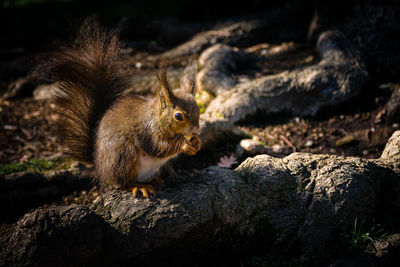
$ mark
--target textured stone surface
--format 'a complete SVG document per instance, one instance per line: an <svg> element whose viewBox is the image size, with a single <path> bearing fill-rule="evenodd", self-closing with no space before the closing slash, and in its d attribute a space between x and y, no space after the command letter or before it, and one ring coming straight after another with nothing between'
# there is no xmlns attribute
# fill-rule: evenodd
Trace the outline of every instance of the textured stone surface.
<svg viewBox="0 0 400 267"><path fill-rule="evenodd" d="M0 178L0 209L3 214L0 218L0 223L2 223L10 221L21 216L32 208L42 205L54 199L60 198L61 196L86 187L91 183L90 179L81 174L85 169L83 165L76 162L67 170L63 170L49 171L42 174L28 171L13 173Z"/></svg>
<svg viewBox="0 0 400 267"><path fill-rule="evenodd" d="M400 131L396 131L388 141L383 152L381 156L382 159L393 159L391 160L399 159L400 157Z"/></svg>
<svg viewBox="0 0 400 267"><path fill-rule="evenodd" d="M389 117L394 121L399 121L400 119L400 86L396 86L389 100L386 105L386 109Z"/></svg>
<svg viewBox="0 0 400 267"><path fill-rule="evenodd" d="M288 113L293 116L310 116L314 115L323 108L331 107L344 102L358 95L364 84L368 81L369 76L363 61L357 49L347 40L343 34L337 31L329 31L321 34L316 47L320 60L317 64L310 66L274 75L270 75L237 84L229 89L224 87L224 92L220 94L212 101L201 119L204 126L202 133L204 144L225 132L237 131L234 125L261 115ZM219 81L227 79L231 73L216 67L207 69L213 75L219 74L218 78L210 79L206 87L210 92L221 91ZM223 46L209 48L214 49L213 53L217 54L215 50L228 50ZM204 72L202 76L208 76ZM216 81L215 85L210 83Z"/></svg>
<svg viewBox="0 0 400 267"><path fill-rule="evenodd" d="M233 48L229 46L221 44L218 44L205 50L201 55L199 59L199 66L201 70L197 75L196 79L197 79L198 90L204 90L214 95L218 95L230 89L236 85L238 82L229 75L233 70L237 69L238 65L245 64L252 61L255 61L256 57L247 54L237 48Z"/></svg>
<svg viewBox="0 0 400 267"><path fill-rule="evenodd" d="M392 234L381 239L373 242L372 246L376 256L380 257L385 259L386 263L389 267L390 265L398 263L398 254L400 251L400 234Z"/></svg>
<svg viewBox="0 0 400 267"><path fill-rule="evenodd" d="M252 156L262 154L267 154L273 156L273 150L257 141L252 139L242 139L236 149L236 154L240 157L247 154Z"/></svg>
<svg viewBox="0 0 400 267"><path fill-rule="evenodd" d="M1 96L5 99L16 99L21 98L28 97L32 96L32 92L35 87L35 84L29 76L25 76L19 78L13 82L9 84L7 91Z"/></svg>
<svg viewBox="0 0 400 267"><path fill-rule="evenodd" d="M280 159L265 155L260 155L246 160L235 170L213 167L202 170L195 178L176 177L167 181L167 188L158 192L158 196L148 199L134 198L131 193L114 190L90 207L75 206L40 208L25 215L14 225L2 228L0 264L32 264L52 263L61 257L68 260L59 262L57 266L65 266L78 262L94 264L124 264L145 259L150 265L162 262L181 263L193 259L210 262L223 255L238 255L264 247L282 247L304 253L311 253L324 247L333 233L344 226L351 226L356 218L360 221L371 217L378 210L384 208L389 211L400 208L400 168L391 157L374 160L326 155L315 155L303 153L296 153ZM400 142L399 132L395 132L391 142ZM173 251L175 258L169 257Z"/></svg>
<svg viewBox="0 0 400 267"><path fill-rule="evenodd" d="M8 229L2 229L0 261L0 265L7 266L84 266L97 261L100 257L104 232L102 219L85 207L72 205L74 206L62 206L46 208L40 208L25 215L17 222L15 226ZM6 232L10 235L2 235Z"/></svg>

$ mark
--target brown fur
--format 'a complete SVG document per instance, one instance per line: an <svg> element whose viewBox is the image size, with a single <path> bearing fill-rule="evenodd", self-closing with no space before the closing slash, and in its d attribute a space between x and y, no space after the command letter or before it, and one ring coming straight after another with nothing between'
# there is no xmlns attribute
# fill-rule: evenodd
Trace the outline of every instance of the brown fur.
<svg viewBox="0 0 400 267"><path fill-rule="evenodd" d="M104 31L96 24L86 21L81 28L79 35L74 43L62 46L46 57L35 71L41 76L50 75L50 78L60 82L58 95L55 99L58 108L58 112L62 115L63 121L60 125L62 139L69 148L72 156L84 162L93 162L94 134L98 121L107 109L111 105L121 92L129 88L129 79L131 72L127 64L121 59L121 44L115 32Z"/></svg>
<svg viewBox="0 0 400 267"><path fill-rule="evenodd" d="M131 72L121 57L121 45L115 33L103 31L95 24L85 23L77 40L74 44L60 48L52 54L48 61L40 66L37 70L47 73L60 82L60 92L55 100L64 119L62 124L63 132L63 138L71 151L71 155L80 160L94 163L97 179L103 182L110 182L122 187L127 188L132 185L138 172L138 160L141 155L148 155L153 158L168 158L175 155L181 151L188 154L195 154L200 148L200 141L197 136L199 132L199 110L193 96L194 92L195 71L192 63L186 69L181 88L172 90L168 84L165 63L161 63L155 74L160 82L161 87L157 90L157 98L147 98L132 94L122 96L121 93L128 89ZM174 117L175 112L180 112L183 116L183 121L177 121ZM191 133L194 137L192 144L183 137Z"/></svg>

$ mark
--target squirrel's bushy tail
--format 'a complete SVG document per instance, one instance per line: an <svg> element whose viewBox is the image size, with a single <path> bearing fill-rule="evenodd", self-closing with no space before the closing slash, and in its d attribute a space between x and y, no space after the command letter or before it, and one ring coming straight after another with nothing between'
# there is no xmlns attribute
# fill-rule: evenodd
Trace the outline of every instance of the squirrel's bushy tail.
<svg viewBox="0 0 400 267"><path fill-rule="evenodd" d="M71 44L62 46L55 51L34 71L42 76L59 82L59 92L55 99L58 110L62 117L61 128L62 138L70 150L70 155L79 160L86 162L93 162L93 157L96 126L106 110L123 91L129 88L131 71L127 63L122 60L121 49L122 45L116 32L103 30L96 22L86 21L80 29L77 39Z"/></svg>

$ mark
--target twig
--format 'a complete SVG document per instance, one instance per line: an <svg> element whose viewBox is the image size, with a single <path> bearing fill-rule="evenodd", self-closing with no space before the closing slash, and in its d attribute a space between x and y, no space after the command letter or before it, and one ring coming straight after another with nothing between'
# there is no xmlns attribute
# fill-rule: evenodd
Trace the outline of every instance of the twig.
<svg viewBox="0 0 400 267"><path fill-rule="evenodd" d="M293 152L296 152L296 148L293 144L293 143L288 140L285 136L281 135L280 134L280 139L282 139L287 145L293 149Z"/></svg>

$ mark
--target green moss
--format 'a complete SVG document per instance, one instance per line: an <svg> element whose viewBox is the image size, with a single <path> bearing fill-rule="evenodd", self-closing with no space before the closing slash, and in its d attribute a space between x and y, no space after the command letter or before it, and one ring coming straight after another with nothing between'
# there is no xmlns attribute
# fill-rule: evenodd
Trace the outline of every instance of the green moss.
<svg viewBox="0 0 400 267"><path fill-rule="evenodd" d="M33 159L23 163L15 162L10 163L6 164L0 164L0 178L8 174L16 172L25 171L43 172L52 170L57 169L65 169L69 168L72 161L72 159L68 158L58 158L53 160L37 159Z"/></svg>
<svg viewBox="0 0 400 267"><path fill-rule="evenodd" d="M319 169L320 169L328 165L330 161L329 158L328 158L322 157L324 158L317 159L317 164L316 168Z"/></svg>
<svg viewBox="0 0 400 267"><path fill-rule="evenodd" d="M195 94L195 99L197 103L200 110L200 114L203 114L211 101L213 99L212 95L207 92L203 90L201 90Z"/></svg>
<svg viewBox="0 0 400 267"><path fill-rule="evenodd" d="M3 176L10 173L22 171L26 170L26 167L24 163L11 163L7 164L1 164L0 167L0 176Z"/></svg>
<svg viewBox="0 0 400 267"><path fill-rule="evenodd" d="M205 113L206 107L206 105L202 103L197 103L200 111L200 115L201 114Z"/></svg>

